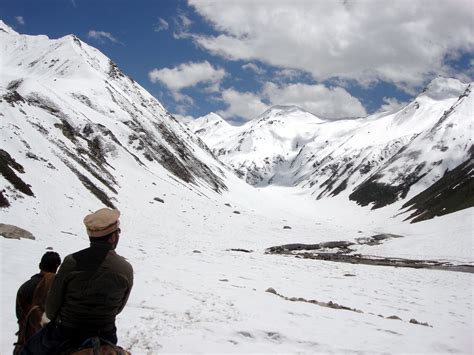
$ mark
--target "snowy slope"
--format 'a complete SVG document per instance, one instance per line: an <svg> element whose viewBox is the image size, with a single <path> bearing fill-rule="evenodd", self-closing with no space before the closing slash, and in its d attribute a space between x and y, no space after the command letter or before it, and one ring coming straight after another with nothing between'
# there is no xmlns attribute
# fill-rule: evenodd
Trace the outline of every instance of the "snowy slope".
<svg viewBox="0 0 474 355"><path fill-rule="evenodd" d="M11 353L17 327L14 308L16 289L35 272L41 255L50 247L63 256L88 246L82 219L88 213L111 203L120 209L122 236L117 252L129 259L135 270L135 283L129 302L117 320L119 343L136 354L221 352L298 353L473 353L473 308L473 273L388 267L329 262L265 254L267 247L291 243L314 243L338 240L353 241L380 233L392 233L404 236L379 245L360 245L356 251L367 255L448 261L453 264L474 265L472 208L412 225L402 221L407 216L396 216L400 203L376 210L358 206L342 194L330 199L317 200L305 191L275 184L262 188L251 187L226 170L196 137L176 122L151 95L126 76L98 51L71 35L54 41L42 36L21 36L2 24L0 32L1 59L0 156L2 202L0 222L15 225L32 232L36 240L0 238L0 274L2 326L0 330L0 353ZM327 123L295 108L279 108L262 117L262 139L243 138L251 146L258 146L271 137L276 140L275 155L297 156L301 148L318 139L309 128ZM360 122L332 122L330 138ZM300 123L292 130L277 113L289 111ZM300 299L336 303L361 312L326 307ZM264 291L271 287L289 300ZM245 145L240 147L251 157L253 150ZM410 323L412 318L430 326Z"/></svg>
<svg viewBox="0 0 474 355"><path fill-rule="evenodd" d="M437 78L412 102L396 112L379 113L360 119L332 121L322 120L295 107L274 107L259 117L240 127L233 127L233 132L227 127L221 131L222 124L211 131L201 124L199 130L194 130L213 150L221 160L231 167L249 183L261 185L272 184L301 187L319 198L336 196L342 192L351 199L364 206L369 204L376 208L413 196L427 188L440 179L444 174L470 159L473 135L473 101L472 84L465 84L455 79Z"/></svg>
<svg viewBox="0 0 474 355"><path fill-rule="evenodd" d="M209 115L203 116L188 123L188 127L194 132L198 132L199 136L205 136L207 141L209 145L213 145L217 143L212 139L222 139L222 135L226 136L225 135L233 131L233 126L232 126L220 116L214 113L207 114Z"/></svg>
<svg viewBox="0 0 474 355"><path fill-rule="evenodd" d="M227 123L223 124L221 117L218 125L208 122L205 116L189 124L190 128L208 144L219 158L234 169L238 175L251 184L265 184L279 171L287 169L287 163L293 160L304 145L315 139L316 134L315 127L324 122L312 114L293 106L274 106L255 119L239 127L231 126Z"/></svg>
<svg viewBox="0 0 474 355"><path fill-rule="evenodd" d="M28 196L35 196L40 186L46 184L59 195L71 195L69 188L61 185L64 174L75 176L82 188L80 193L91 193L106 205L113 206L121 186L120 177L124 172L121 164L125 162L128 169L135 169L159 177L175 178L183 182L219 192L226 189L223 171L202 142L181 126L162 106L159 102L134 81L124 75L110 59L73 36L67 36L53 41L43 36L23 36L3 25L0 35L0 45L2 49L2 74L0 84L0 102L2 118L2 177L5 187L2 200L4 205L14 204L15 200ZM28 189L18 189L23 185L29 185ZM67 203L67 197L62 197L62 203Z"/></svg>

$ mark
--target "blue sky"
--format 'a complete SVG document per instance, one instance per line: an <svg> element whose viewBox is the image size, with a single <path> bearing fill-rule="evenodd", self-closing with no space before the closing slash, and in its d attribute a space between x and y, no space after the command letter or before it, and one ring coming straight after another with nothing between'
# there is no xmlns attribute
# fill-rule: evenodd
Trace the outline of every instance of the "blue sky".
<svg viewBox="0 0 474 355"><path fill-rule="evenodd" d="M2 0L1 18L21 34L47 34L51 39L73 34L100 50L118 64L124 72L135 79L159 100L168 110L184 119L195 118L214 111L231 121L240 122L254 118L271 105L297 105L321 117L334 118L363 116L379 110L395 109L417 95L428 82L439 75L458 78L464 81L472 81L474 72L474 6L471 0L400 0L389 2L374 0L313 0L274 1L188 0L133 1L115 0Z"/></svg>

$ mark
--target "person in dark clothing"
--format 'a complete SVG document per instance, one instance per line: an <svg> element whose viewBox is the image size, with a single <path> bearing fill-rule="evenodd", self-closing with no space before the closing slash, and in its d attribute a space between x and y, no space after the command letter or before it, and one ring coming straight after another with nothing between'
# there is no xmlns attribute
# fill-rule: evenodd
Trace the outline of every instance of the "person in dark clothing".
<svg viewBox="0 0 474 355"><path fill-rule="evenodd" d="M57 269L61 263L61 259L58 253L50 251L45 253L42 257L39 265L40 273L34 275L27 281L21 285L17 293L16 302L16 314L19 326L18 334L18 339L15 345L14 354L18 354L28 339L38 331L42 326L45 319L44 316L46 297Z"/></svg>
<svg viewBox="0 0 474 355"><path fill-rule="evenodd" d="M116 316L122 311L128 299L133 283L133 268L126 260L115 252L120 236L119 220L120 212L115 209L103 208L85 217L84 221L90 241L90 247L67 256L58 272L46 301L46 314L52 321L41 331L29 340L25 348L24 354L49 354L80 346L83 342L89 338L98 336L112 343L117 344L115 321Z"/></svg>

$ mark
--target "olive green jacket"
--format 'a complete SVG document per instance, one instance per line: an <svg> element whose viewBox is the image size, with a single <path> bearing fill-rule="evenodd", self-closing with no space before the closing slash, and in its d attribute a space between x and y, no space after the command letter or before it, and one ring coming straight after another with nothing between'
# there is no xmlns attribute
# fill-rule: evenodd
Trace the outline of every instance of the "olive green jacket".
<svg viewBox="0 0 474 355"><path fill-rule="evenodd" d="M76 328L87 328L93 330L109 330L115 328L115 318L123 309L128 299L133 283L133 270L131 265L122 257L117 254L110 244L102 242L92 242L91 247L67 256L60 267L46 301L46 314L48 318L66 326Z"/></svg>

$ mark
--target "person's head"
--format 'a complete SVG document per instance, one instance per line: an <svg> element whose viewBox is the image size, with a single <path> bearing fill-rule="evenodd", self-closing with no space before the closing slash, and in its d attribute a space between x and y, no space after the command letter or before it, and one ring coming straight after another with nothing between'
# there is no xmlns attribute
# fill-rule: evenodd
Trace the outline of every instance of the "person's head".
<svg viewBox="0 0 474 355"><path fill-rule="evenodd" d="M58 268L61 263L61 259L58 253L57 252L47 251L42 257L40 262L39 267L42 272L45 272L56 273L56 272Z"/></svg>
<svg viewBox="0 0 474 355"><path fill-rule="evenodd" d="M120 229L119 227L120 223L119 221L120 213L118 209L103 208L93 213L88 215L84 219L84 223L86 227L89 238L91 242L106 242L111 244L115 248L119 239Z"/></svg>

